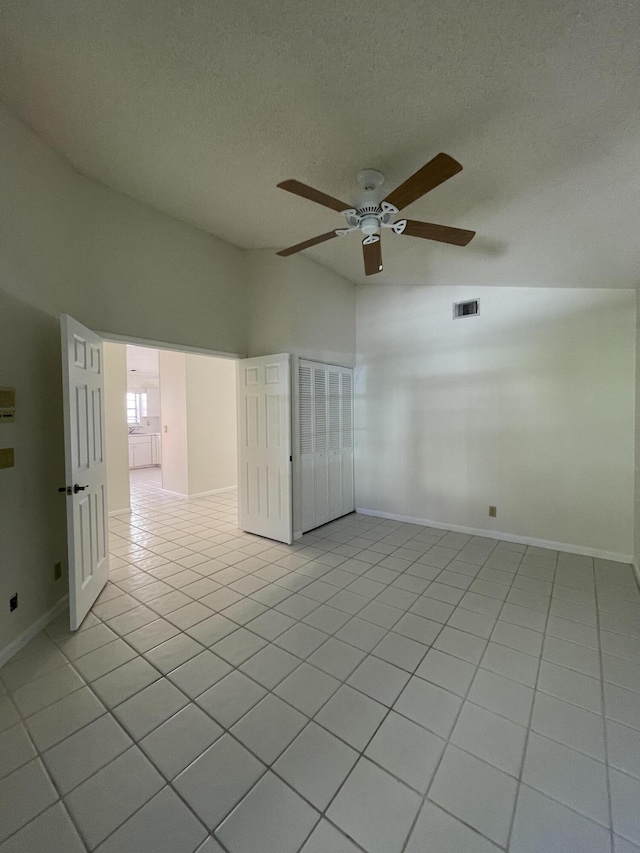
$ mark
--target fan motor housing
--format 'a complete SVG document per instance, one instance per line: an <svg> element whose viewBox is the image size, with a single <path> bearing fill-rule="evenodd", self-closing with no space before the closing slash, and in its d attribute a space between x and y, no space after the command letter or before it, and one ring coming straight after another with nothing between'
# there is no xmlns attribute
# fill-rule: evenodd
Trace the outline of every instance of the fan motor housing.
<svg viewBox="0 0 640 853"><path fill-rule="evenodd" d="M372 190L364 190L358 194L354 200L354 206L362 216L367 213L375 213L379 211L379 197L380 193L374 189Z"/></svg>
<svg viewBox="0 0 640 853"><path fill-rule="evenodd" d="M380 226L380 220L378 216L374 215L365 215L360 224L360 230L367 236L378 233Z"/></svg>

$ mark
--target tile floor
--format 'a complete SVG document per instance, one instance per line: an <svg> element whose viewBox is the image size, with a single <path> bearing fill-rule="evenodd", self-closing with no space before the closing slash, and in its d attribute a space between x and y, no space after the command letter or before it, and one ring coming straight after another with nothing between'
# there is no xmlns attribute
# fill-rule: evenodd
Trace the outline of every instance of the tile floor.
<svg viewBox="0 0 640 853"><path fill-rule="evenodd" d="M70 636L64 614L0 670L0 853L81 853L196 853L444 853L556 853L640 853L640 594L629 566L353 514L326 526L288 547L238 532L234 492L187 502L158 492L156 471L136 476L132 512L111 519L112 578L79 632Z"/></svg>

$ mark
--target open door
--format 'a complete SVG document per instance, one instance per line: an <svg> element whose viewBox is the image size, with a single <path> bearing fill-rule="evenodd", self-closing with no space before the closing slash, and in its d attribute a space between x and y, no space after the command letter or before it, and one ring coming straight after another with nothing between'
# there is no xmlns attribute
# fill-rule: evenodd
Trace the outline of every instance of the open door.
<svg viewBox="0 0 640 853"><path fill-rule="evenodd" d="M70 628L76 631L109 578L106 479L106 464L104 446L104 384L102 339L69 316L61 315L62 358L65 456L69 574Z"/></svg>
<svg viewBox="0 0 640 853"><path fill-rule="evenodd" d="M289 353L246 359L238 362L238 446L239 464L238 485L239 525L242 530L289 544L293 541L291 455L291 382Z"/></svg>

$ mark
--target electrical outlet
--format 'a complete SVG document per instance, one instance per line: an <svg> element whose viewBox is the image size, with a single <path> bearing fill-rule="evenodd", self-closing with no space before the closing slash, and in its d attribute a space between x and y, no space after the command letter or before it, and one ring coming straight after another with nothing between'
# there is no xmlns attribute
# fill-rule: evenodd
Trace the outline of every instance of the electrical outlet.
<svg viewBox="0 0 640 853"><path fill-rule="evenodd" d="M489 506L489 516L492 517L497 517L497 510L496 506Z"/></svg>
<svg viewBox="0 0 640 853"><path fill-rule="evenodd" d="M10 608L10 612L11 612L17 609L18 605L18 594L16 593L11 597L9 602Z"/></svg>
<svg viewBox="0 0 640 853"><path fill-rule="evenodd" d="M59 580L62 576L62 562L58 562L54 564L54 580Z"/></svg>

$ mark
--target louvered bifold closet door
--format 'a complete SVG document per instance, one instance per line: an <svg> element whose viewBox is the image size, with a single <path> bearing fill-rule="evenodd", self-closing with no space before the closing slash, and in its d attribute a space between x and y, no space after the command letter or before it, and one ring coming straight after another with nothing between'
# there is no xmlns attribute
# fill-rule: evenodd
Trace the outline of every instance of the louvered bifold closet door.
<svg viewBox="0 0 640 853"><path fill-rule="evenodd" d="M353 396L353 371L349 369L343 369L340 376L341 382L340 410L341 414L341 501L342 515L354 511L355 507L354 480L354 449Z"/></svg>
<svg viewBox="0 0 640 853"><path fill-rule="evenodd" d="M353 484L353 452L352 373L351 369L304 361L300 361L298 374L299 392L299 412L302 531L317 527L354 509Z"/></svg>
<svg viewBox="0 0 640 853"><path fill-rule="evenodd" d="M325 366L313 366L313 399L314 421L314 501L315 505L314 518L315 526L325 523L329 520L329 470L328 439L327 372Z"/></svg>
<svg viewBox="0 0 640 853"><path fill-rule="evenodd" d="M341 446L342 442L341 425L341 373L336 369L329 367L327 373L329 390L328 405L329 439L328 460L329 498L329 514L333 517L342 510L342 461Z"/></svg>
<svg viewBox="0 0 640 853"><path fill-rule="evenodd" d="M299 411L301 494L302 531L318 526L329 521L329 464L328 447L329 441L327 391L327 373L326 366L302 361L299 364Z"/></svg>
<svg viewBox="0 0 640 853"><path fill-rule="evenodd" d="M312 367L308 364L300 362L298 370L299 429L300 483L301 511L301 530L307 530L314 526L315 509L314 462L314 417L313 394L313 376Z"/></svg>

